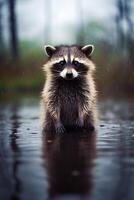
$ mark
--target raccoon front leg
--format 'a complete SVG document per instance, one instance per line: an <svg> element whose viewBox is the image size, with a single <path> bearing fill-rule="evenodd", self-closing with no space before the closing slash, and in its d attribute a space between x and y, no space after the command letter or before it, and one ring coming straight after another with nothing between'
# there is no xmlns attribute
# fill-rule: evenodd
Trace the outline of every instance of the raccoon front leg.
<svg viewBox="0 0 134 200"><path fill-rule="evenodd" d="M80 104L78 107L78 118L76 120L76 126L81 127L85 126L84 125L84 114L82 110Z"/></svg>
<svg viewBox="0 0 134 200"><path fill-rule="evenodd" d="M60 114L60 106L58 106L57 110L56 114L57 112L57 116L55 120L55 129L56 133L64 133L65 131L65 129L61 121Z"/></svg>
<svg viewBox="0 0 134 200"><path fill-rule="evenodd" d="M88 112L90 113L85 114L84 121L84 128L86 128L88 130L93 131L95 128L94 116L92 115L94 115L93 112Z"/></svg>
<svg viewBox="0 0 134 200"><path fill-rule="evenodd" d="M47 110L45 118L45 122L44 131L47 133L52 133L54 130L54 125L52 117L48 111Z"/></svg>

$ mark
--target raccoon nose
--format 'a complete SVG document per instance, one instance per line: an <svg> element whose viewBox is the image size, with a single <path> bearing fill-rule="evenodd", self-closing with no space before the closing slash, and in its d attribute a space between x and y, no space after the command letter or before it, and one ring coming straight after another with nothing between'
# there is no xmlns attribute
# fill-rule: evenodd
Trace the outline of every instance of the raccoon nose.
<svg viewBox="0 0 134 200"><path fill-rule="evenodd" d="M66 78L68 79L72 79L73 77L73 73L66 73Z"/></svg>

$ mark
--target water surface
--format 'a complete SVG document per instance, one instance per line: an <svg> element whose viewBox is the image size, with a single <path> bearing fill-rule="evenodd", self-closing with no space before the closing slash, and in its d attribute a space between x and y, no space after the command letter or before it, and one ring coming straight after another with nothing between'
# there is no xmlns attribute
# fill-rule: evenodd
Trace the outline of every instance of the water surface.
<svg viewBox="0 0 134 200"><path fill-rule="evenodd" d="M97 132L94 132L85 134L81 131L73 131L63 135L54 135L42 134L39 117L40 108L39 103L39 98L27 97L14 99L10 98L0 102L0 200L9 200L13 199L30 200L37 200L56 199L64 200L69 199L74 200L78 199L105 200L134 200L134 105L133 100L103 100L99 102L100 120Z"/></svg>

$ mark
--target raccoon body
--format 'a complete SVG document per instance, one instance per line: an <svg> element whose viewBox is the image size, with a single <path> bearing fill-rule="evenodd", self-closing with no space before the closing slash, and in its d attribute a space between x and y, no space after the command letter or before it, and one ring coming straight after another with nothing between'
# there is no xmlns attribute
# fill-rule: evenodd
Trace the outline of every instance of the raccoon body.
<svg viewBox="0 0 134 200"><path fill-rule="evenodd" d="M56 46L58 47L46 46L45 49L47 56L48 54L48 59L44 65L44 69L46 72L46 82L42 94L42 121L43 127L48 133L54 130L57 132L63 132L69 127L81 127L87 129L93 130L95 128L96 110L96 91L94 82L93 77L93 72L95 68L94 64L91 60L90 56L93 51L93 45L88 45L83 47L73 46Z"/></svg>

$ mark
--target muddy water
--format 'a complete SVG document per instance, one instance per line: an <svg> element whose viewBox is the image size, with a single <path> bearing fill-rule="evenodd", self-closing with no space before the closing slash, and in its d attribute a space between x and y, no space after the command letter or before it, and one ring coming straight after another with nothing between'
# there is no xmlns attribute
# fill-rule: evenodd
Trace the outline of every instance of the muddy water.
<svg viewBox="0 0 134 200"><path fill-rule="evenodd" d="M134 200L134 104L132 100L104 100L99 103L100 117L100 121L98 129L96 132L85 134L81 131L74 132L70 132L61 136L55 135L42 134L39 121L39 98L22 98L15 100L13 100L9 99L1 102L0 105L0 200L11 200L17 199L26 200L44 200L48 199L73 200L79 199L92 200Z"/></svg>

